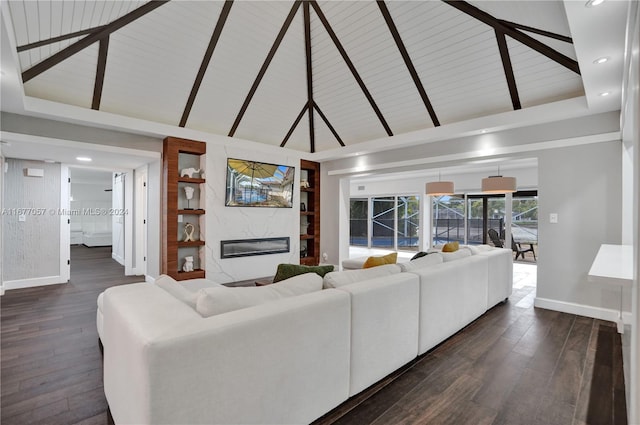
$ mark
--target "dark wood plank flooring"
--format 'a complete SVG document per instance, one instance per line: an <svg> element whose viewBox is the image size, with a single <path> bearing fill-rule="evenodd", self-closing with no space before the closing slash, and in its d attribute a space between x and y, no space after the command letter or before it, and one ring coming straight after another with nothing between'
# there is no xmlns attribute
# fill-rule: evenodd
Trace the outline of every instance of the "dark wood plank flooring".
<svg viewBox="0 0 640 425"><path fill-rule="evenodd" d="M498 306L439 346L317 420L314 424L541 424L626 424L626 414L620 337L612 323L530 307L530 302L520 302L535 290L526 287L515 291L508 303ZM70 284L8 291L1 298L1 424L108 424L107 406L102 387L102 363L95 326L96 298L107 287L140 281L140 277L125 277L121 266L110 259L109 249L74 247L71 254L74 262Z"/></svg>

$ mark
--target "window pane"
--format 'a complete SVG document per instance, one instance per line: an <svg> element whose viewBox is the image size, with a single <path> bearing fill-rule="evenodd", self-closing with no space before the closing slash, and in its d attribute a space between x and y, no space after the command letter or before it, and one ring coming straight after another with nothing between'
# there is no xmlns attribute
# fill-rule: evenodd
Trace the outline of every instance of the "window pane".
<svg viewBox="0 0 640 425"><path fill-rule="evenodd" d="M398 196L397 217L397 237L398 249L410 251L418 251L419 245L418 230L419 232L419 198L414 196Z"/></svg>
<svg viewBox="0 0 640 425"><path fill-rule="evenodd" d="M469 198L468 201L468 225L467 223L468 235L467 240L469 244L482 244L484 231L483 220L483 198Z"/></svg>
<svg viewBox="0 0 640 425"><path fill-rule="evenodd" d="M433 225L433 245L437 245L452 241L464 242L464 197L456 195L452 196L432 197Z"/></svg>
<svg viewBox="0 0 640 425"><path fill-rule="evenodd" d="M367 234L368 226L368 199L350 199L350 245L359 246L368 246Z"/></svg>
<svg viewBox="0 0 640 425"><path fill-rule="evenodd" d="M394 215L395 197L381 197L379 198L372 198L373 207L372 228L372 247L381 248L394 249Z"/></svg>

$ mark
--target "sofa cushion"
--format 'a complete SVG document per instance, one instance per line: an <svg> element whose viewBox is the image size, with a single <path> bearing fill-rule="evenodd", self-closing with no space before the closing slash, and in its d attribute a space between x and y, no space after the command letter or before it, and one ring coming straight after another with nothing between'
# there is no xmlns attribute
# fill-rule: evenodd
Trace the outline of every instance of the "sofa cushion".
<svg viewBox="0 0 640 425"><path fill-rule="evenodd" d="M397 260L398 253L394 252L383 256L371 256L367 258L362 267L363 269L380 266L388 264L396 264Z"/></svg>
<svg viewBox="0 0 640 425"><path fill-rule="evenodd" d="M495 248L489 245L481 244L483 245L463 245L459 247L461 248L465 248L470 250L473 255L476 255L482 252L492 251Z"/></svg>
<svg viewBox="0 0 640 425"><path fill-rule="evenodd" d="M288 279L295 276L308 273L315 273L322 277L329 272L334 271L334 265L310 266L294 264L279 264L277 268L276 274L273 280L274 283L284 280Z"/></svg>
<svg viewBox="0 0 640 425"><path fill-rule="evenodd" d="M443 263L443 255L440 253L433 253L408 262L398 264L402 271L405 272L411 271L434 265Z"/></svg>
<svg viewBox="0 0 640 425"><path fill-rule="evenodd" d="M472 255L471 250L467 249L460 249L454 252L442 252L441 254L443 258L444 262L454 261L460 259L467 257L469 257Z"/></svg>
<svg viewBox="0 0 640 425"><path fill-rule="evenodd" d="M176 298L190 306L190 307L195 308L198 295L196 292L189 291L182 285L170 276L166 275L161 275L157 278L156 278L154 283L159 287L163 289L172 295Z"/></svg>
<svg viewBox="0 0 640 425"><path fill-rule="evenodd" d="M380 266L366 269L341 271L331 272L325 275L323 282L324 288L336 288L353 283L378 277L396 274L402 272L399 266L395 264L388 264Z"/></svg>
<svg viewBox="0 0 640 425"><path fill-rule="evenodd" d="M309 273L300 275L269 285L257 287L227 287L222 285L217 287L203 289L199 291L195 310L204 317L208 317L254 306L276 300L321 290L322 286L322 278L315 273Z"/></svg>

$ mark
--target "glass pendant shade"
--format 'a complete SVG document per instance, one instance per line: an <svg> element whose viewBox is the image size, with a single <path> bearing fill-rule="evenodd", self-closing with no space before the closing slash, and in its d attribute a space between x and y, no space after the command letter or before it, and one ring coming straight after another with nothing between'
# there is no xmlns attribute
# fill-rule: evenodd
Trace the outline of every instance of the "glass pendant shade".
<svg viewBox="0 0 640 425"><path fill-rule="evenodd" d="M454 192L454 183L451 181L439 181L435 182L430 182L426 183L426 194L430 196L437 196L452 195Z"/></svg>
<svg viewBox="0 0 640 425"><path fill-rule="evenodd" d="M482 193L488 193L499 194L516 192L516 177L490 176L482 179Z"/></svg>

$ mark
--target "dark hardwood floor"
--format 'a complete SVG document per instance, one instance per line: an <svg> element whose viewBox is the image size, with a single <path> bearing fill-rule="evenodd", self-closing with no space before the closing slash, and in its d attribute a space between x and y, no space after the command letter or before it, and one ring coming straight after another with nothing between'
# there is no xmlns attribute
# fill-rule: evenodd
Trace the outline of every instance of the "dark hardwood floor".
<svg viewBox="0 0 640 425"><path fill-rule="evenodd" d="M141 281L141 277L124 277L124 268L111 259L111 247L88 248L74 245L71 250L72 265L70 283L7 291L0 299L1 313L1 373L0 421L3 425L18 424L107 424L107 406L102 387L102 361L96 328L96 302L98 294L110 286Z"/></svg>
<svg viewBox="0 0 640 425"><path fill-rule="evenodd" d="M551 311L533 308L530 303L533 287L517 288L508 302L495 308L444 343L322 417L314 424L524 424L531 425L554 424L626 424L626 414L620 337L612 323ZM8 291L1 298L1 424L108 424L107 407L102 388L102 367L95 326L96 298L106 287L140 281L140 277L124 277L123 268L110 259L109 249L74 247L72 274L70 284Z"/></svg>

